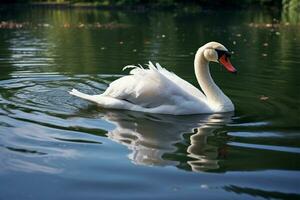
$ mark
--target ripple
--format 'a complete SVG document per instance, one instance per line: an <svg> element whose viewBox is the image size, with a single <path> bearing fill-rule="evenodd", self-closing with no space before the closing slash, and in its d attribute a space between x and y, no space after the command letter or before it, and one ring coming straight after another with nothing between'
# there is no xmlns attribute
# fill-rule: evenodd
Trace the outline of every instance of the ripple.
<svg viewBox="0 0 300 200"><path fill-rule="evenodd" d="M69 142L80 143L95 144L101 144L103 143L95 141L80 139L74 139L60 138L56 138L58 137L54 138L61 141Z"/></svg>
<svg viewBox="0 0 300 200"><path fill-rule="evenodd" d="M268 198L279 199L296 199L300 198L300 194L296 193L287 193L275 191L269 190L269 191L256 188L244 187L242 187L234 185L229 185L231 186L226 186L223 188L227 191L233 192L239 194L247 194L253 196L258 196L260 197L270 199Z"/></svg>
<svg viewBox="0 0 300 200"><path fill-rule="evenodd" d="M74 108L74 104L70 102L71 97L68 93L74 86L81 82L81 84L83 91L87 89L91 91L96 92L103 89L107 85L103 79L98 77L99 76L91 77L86 75L72 76L68 76L55 73L34 73L28 72L22 73L18 72L13 74L11 79L1 80L0 83L0 89L4 90L6 91L5 95L7 96L1 98L1 101L9 107L28 109L33 111L37 111L46 112L54 114L54 113L69 114L75 111ZM65 81L65 86L63 87L60 85Z"/></svg>
<svg viewBox="0 0 300 200"><path fill-rule="evenodd" d="M233 146L248 148L261 149L265 150L278 151L291 153L295 153L300 154L300 148L292 147L281 146L269 145L251 144L247 143L231 142L229 142L228 145Z"/></svg>
<svg viewBox="0 0 300 200"><path fill-rule="evenodd" d="M54 174L58 174L63 172L63 170L61 169L56 168L47 166L40 164L34 163L32 162L15 159L11 159L7 161L6 160L4 169L14 170L15 171L31 173L39 173Z"/></svg>
<svg viewBox="0 0 300 200"><path fill-rule="evenodd" d="M256 132L252 131L254 132L228 132L228 135L236 137L254 138L280 138L295 139L300 138L300 133L296 133L280 132L270 132L262 131Z"/></svg>
<svg viewBox="0 0 300 200"><path fill-rule="evenodd" d="M6 146L8 147L4 147L11 151L23 153L30 154L45 155L47 155L47 153L45 153L34 150L25 149L21 148L10 147Z"/></svg>

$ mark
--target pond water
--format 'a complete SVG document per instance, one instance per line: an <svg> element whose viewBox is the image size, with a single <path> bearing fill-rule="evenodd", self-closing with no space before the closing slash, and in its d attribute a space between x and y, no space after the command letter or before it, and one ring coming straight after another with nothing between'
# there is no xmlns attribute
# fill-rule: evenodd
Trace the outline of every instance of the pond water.
<svg viewBox="0 0 300 200"><path fill-rule="evenodd" d="M0 13L0 122L0 199L184 199L188 198L219 199L300 199L300 193L300 92L300 49L299 24L283 14L263 11L184 11L121 11L50 9L35 8L31 9L1 8ZM102 93L112 81L128 72L120 70L127 64L143 64L149 61L157 62L198 87L193 70L193 61L196 50L205 43L212 40L220 42L233 52L231 61L238 70L237 76L228 73L217 64L211 64L211 72L216 82L235 104L235 113L206 115L178 116L158 115L133 112L102 109L93 104L72 96L67 92L74 88L90 94Z"/></svg>

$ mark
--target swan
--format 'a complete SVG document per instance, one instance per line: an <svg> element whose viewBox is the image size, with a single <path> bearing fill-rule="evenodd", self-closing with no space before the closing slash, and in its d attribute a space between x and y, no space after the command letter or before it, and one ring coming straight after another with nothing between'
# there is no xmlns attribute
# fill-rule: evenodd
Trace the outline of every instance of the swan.
<svg viewBox="0 0 300 200"><path fill-rule="evenodd" d="M234 106L232 102L221 90L215 83L210 75L209 66L209 62L216 62L222 64L230 73L236 73L237 71L232 65L229 59L230 55L229 51L221 44L217 42L209 42L198 49L194 61L194 67L196 78L203 92L202 92L194 86L176 75L162 67L159 63L154 64L150 61L146 69L141 66L130 65L123 68L123 70L130 68L131 70L129 74L116 80L111 83L104 93L97 95L90 95L82 93L74 89L68 93L70 94L95 103L104 108L115 109L121 109L152 113L178 115L219 113L234 111Z"/></svg>

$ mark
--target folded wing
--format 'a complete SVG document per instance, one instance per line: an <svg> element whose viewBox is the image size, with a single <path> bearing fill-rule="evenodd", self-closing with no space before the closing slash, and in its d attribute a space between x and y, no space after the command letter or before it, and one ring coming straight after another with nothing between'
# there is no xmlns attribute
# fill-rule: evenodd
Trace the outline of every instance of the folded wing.
<svg viewBox="0 0 300 200"><path fill-rule="evenodd" d="M140 106L146 108L151 108L168 105L172 106L177 105L186 101L205 101L205 97L202 92L192 85L174 74L163 68L157 63L156 67L149 61L149 68L145 69L140 66L127 66L123 69L134 68L130 71L130 75L118 79L111 83L107 89L101 96L106 96L129 102L129 103Z"/></svg>

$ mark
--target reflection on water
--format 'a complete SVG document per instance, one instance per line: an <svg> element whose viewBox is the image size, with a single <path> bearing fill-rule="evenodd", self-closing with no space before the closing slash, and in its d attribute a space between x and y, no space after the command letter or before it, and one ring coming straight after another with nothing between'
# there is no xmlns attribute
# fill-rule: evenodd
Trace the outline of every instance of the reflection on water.
<svg viewBox="0 0 300 200"><path fill-rule="evenodd" d="M214 130L223 126L230 121L232 114L197 115L193 116L184 116L178 117L163 115L154 116L141 114L139 113L124 114L116 112L105 112L104 119L116 125L116 128L108 132L107 136L111 139L126 146L132 151L128 156L135 164L150 165L157 165L161 166L172 165L176 166L180 164L180 160L169 160L164 156L174 154L177 150L176 145L184 143L188 147L184 147L186 152L183 152L186 156L188 160L187 163L192 171L202 171L219 168L218 159L226 157L226 150L207 144L208 137L213 135ZM185 133L187 136L183 137ZM195 132L191 134L190 132Z"/></svg>
<svg viewBox="0 0 300 200"><path fill-rule="evenodd" d="M237 171L248 171L274 169L295 170L300 167L300 162L292 162L297 160L299 156L299 148L293 147L293 140L296 146L299 144L294 140L300 137L298 133L293 132L289 133L275 132L271 130L255 133L257 131L247 132L249 129L242 124L233 124L233 113L223 113L208 115L174 116L149 114L126 111L109 111L99 110L95 111L93 108L79 111L90 117L100 117L107 122L112 123L115 127L108 129L107 136L110 139L127 147L130 151L128 157L132 162L139 165L156 166L174 166L180 169L197 172L206 171L216 172ZM253 127L261 126L265 126L265 124L255 123ZM277 157L282 161L278 162ZM285 138L284 143L281 138ZM234 127L239 125L238 129Z"/></svg>

